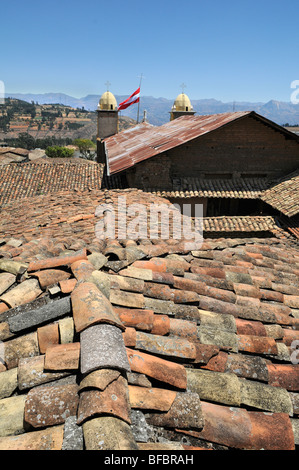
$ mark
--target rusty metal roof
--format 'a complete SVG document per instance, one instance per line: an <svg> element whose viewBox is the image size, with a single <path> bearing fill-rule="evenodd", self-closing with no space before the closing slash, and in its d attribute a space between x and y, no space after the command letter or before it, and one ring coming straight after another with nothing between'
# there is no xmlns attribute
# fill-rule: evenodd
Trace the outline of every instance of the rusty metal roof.
<svg viewBox="0 0 299 470"><path fill-rule="evenodd" d="M134 127L109 137L105 140L107 160L109 164L109 170L110 174L116 173L131 167L142 161L185 143L200 136L217 129L231 122L250 114L252 112L234 112L230 113L200 116L183 116L158 127L146 123L142 123Z"/></svg>
<svg viewBox="0 0 299 470"><path fill-rule="evenodd" d="M183 116L158 127L146 123L142 123L134 127L104 139L106 150L106 157L108 164L108 174L114 174L129 168L142 161L190 141L230 123L249 115L269 125L299 141L298 136L262 116L259 115L253 111L244 111L210 115L198 116Z"/></svg>
<svg viewBox="0 0 299 470"><path fill-rule="evenodd" d="M250 112L235 112L222 114L199 116L183 116L158 127L147 123L143 123L119 133L105 139L106 152L109 169L110 174L116 173L131 167L142 161L185 143L200 136L219 128L226 124L250 114Z"/></svg>

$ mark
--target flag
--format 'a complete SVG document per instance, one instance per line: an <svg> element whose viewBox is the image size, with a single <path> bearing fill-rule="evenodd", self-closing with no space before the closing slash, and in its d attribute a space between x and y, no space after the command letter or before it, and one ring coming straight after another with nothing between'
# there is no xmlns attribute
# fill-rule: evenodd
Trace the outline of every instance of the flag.
<svg viewBox="0 0 299 470"><path fill-rule="evenodd" d="M135 103L139 102L140 96L140 86L129 98L119 104L118 109L118 110L122 110L125 109L131 105Z"/></svg>

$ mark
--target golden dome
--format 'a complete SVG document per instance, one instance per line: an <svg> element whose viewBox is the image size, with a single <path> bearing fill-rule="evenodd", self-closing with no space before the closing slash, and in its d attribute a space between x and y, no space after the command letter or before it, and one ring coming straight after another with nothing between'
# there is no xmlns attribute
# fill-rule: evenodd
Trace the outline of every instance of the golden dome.
<svg viewBox="0 0 299 470"><path fill-rule="evenodd" d="M114 96L111 92L107 91L101 96L101 97L99 101L98 108L98 110L105 110L114 111L118 108L116 100Z"/></svg>
<svg viewBox="0 0 299 470"><path fill-rule="evenodd" d="M193 111L193 107L192 106L189 98L186 94L182 93L177 96L177 97L172 108L172 111L183 112L188 112Z"/></svg>

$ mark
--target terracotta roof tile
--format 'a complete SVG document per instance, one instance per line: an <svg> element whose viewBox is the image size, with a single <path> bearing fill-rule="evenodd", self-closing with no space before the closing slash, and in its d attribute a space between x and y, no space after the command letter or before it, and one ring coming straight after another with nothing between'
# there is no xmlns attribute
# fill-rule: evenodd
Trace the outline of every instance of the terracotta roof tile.
<svg viewBox="0 0 299 470"><path fill-rule="evenodd" d="M67 417L76 415L77 411L79 398L78 395L78 385L69 384L71 385L55 386L51 387L47 386L43 386L31 389L26 397L24 416L25 423L35 428L43 428L64 423Z"/></svg>
<svg viewBox="0 0 299 470"><path fill-rule="evenodd" d="M0 199L0 205L4 204L10 201L23 199L25 197L65 190L73 190L100 189L102 180L103 171L102 166L94 163L80 160L80 163L64 162L56 162L56 160L44 163L36 163L32 162L19 165L11 164L0 166L0 178L1 182Z"/></svg>
<svg viewBox="0 0 299 470"><path fill-rule="evenodd" d="M0 244L0 284L3 309L0 315L0 425L0 449L98 449L107 450L178 449L192 452L203 448L216 449L294 449L298 441L297 424L299 413L297 347L299 324L297 300L299 256L295 244L275 238L226 238L205 240L200 250L192 252L174 241L105 241L96 243L78 238L63 238L20 239L17 248L6 243L13 237L9 234ZM21 288L28 297L15 296L14 291ZM55 294L51 286L60 287ZM8 304L9 296L16 300Z"/></svg>
<svg viewBox="0 0 299 470"><path fill-rule="evenodd" d="M297 171L289 175L274 183L271 188L263 192L261 196L260 196L262 200L289 217L296 215L299 211L299 201L298 197L299 183L299 175Z"/></svg>
<svg viewBox="0 0 299 470"><path fill-rule="evenodd" d="M120 375L118 378L112 381L102 390L94 389L81 391L80 394L77 423L80 425L86 420L96 416L105 415L109 415L114 416L123 420L129 424L131 423L129 414L130 408L127 382L125 378Z"/></svg>

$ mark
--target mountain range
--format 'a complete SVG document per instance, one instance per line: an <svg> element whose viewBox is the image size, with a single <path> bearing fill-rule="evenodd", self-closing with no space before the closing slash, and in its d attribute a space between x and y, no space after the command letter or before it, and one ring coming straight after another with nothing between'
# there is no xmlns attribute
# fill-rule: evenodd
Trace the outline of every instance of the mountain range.
<svg viewBox="0 0 299 470"><path fill-rule="evenodd" d="M194 109L197 115L202 115L215 114L236 111L254 111L271 120L281 125L299 125L299 104L295 104L273 100L266 103L259 102L255 103L247 102L231 102L225 103L215 99L201 99L197 100L191 100ZM100 95L87 95L86 97L76 98L66 94L60 93L29 94L19 93L6 93L6 97L16 98L21 100L43 104L61 104L77 108L83 108L89 111L96 111ZM161 125L169 121L170 117L169 113L174 101L161 97L157 98L150 96L141 96L139 114L139 120L142 120L145 110L148 123L155 125ZM137 119L138 106L136 104L121 112L121 115ZM117 102L119 103L129 97L123 95L115 95Z"/></svg>

